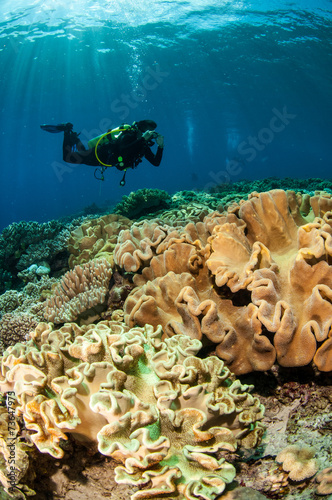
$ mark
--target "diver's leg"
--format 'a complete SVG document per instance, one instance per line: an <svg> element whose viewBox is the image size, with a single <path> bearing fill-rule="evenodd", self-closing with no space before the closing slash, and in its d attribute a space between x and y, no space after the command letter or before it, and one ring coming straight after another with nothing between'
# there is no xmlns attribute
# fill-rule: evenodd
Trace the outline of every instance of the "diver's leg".
<svg viewBox="0 0 332 500"><path fill-rule="evenodd" d="M63 160L69 163L76 164L84 164L93 166L97 166L100 164L95 154L95 149L86 149L80 140L77 133L70 130L65 130L64 134L63 149Z"/></svg>

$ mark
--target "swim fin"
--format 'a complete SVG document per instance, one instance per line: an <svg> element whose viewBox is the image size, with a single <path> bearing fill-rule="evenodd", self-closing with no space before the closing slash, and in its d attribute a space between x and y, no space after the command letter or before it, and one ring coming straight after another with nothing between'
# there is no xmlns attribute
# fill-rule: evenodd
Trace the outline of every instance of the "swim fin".
<svg viewBox="0 0 332 500"><path fill-rule="evenodd" d="M73 128L73 124L69 123L62 123L64 124L52 125L45 125L47 124L40 125L40 128L45 131L52 133L59 133L65 131L71 131Z"/></svg>

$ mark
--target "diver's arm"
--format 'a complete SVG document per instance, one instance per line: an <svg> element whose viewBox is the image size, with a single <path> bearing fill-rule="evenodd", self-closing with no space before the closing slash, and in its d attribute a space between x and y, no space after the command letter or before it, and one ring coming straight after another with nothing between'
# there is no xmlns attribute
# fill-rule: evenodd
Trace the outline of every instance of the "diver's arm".
<svg viewBox="0 0 332 500"><path fill-rule="evenodd" d="M158 135L156 140L158 147L156 154L153 153L151 149L147 147L145 153L145 157L151 164L155 166L159 166L161 162L163 153L164 143L164 138L162 135Z"/></svg>
<svg viewBox="0 0 332 500"><path fill-rule="evenodd" d="M149 147L147 147L144 156L151 164L155 166L159 166L161 162L163 153L163 148L159 146L158 147L156 154L155 155Z"/></svg>

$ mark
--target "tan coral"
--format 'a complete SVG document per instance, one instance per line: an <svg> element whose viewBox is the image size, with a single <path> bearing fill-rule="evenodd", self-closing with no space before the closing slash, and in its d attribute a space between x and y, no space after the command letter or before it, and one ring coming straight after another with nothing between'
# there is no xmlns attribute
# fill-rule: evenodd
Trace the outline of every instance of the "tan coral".
<svg viewBox="0 0 332 500"><path fill-rule="evenodd" d="M331 212L332 210L332 199L331 194L324 191L316 191L314 196L310 197L310 205L316 217L323 217L327 212Z"/></svg>
<svg viewBox="0 0 332 500"><path fill-rule="evenodd" d="M161 226L159 222L151 221L150 222L136 223L129 230L121 232L115 251L115 263L121 268L128 272L134 272L146 268L151 265L153 258L162 254L175 245L186 244L191 246L193 251L196 249L203 251L207 244L207 240L210 234L204 222L190 223L183 227ZM212 221L209 225L212 226Z"/></svg>
<svg viewBox="0 0 332 500"><path fill-rule="evenodd" d="M282 468L287 472L289 472L289 478L294 481L302 481L315 475L318 469L318 462L314 458L316 451L313 447L297 444L295 445L289 445L277 455L276 460L277 462L282 464Z"/></svg>
<svg viewBox="0 0 332 500"><path fill-rule="evenodd" d="M109 214L99 218L90 220L85 222L71 233L68 243L68 248L70 253L69 264L72 267L86 263L93 259L106 258L111 264L114 249L116 245L118 236L121 231L131 226L132 222L127 218L123 216L115 214Z"/></svg>
<svg viewBox="0 0 332 500"><path fill-rule="evenodd" d="M142 326L146 322L156 327L161 324L166 335L171 336L175 334L187 334L192 337L200 340L202 336L200 323L195 314L188 314L186 308L177 309L177 302L180 295L187 291L195 298L195 279L190 273L182 273L178 276L170 270L164 277L149 281L144 285L130 294L125 303L125 322L130 326L138 325Z"/></svg>
<svg viewBox="0 0 332 500"><path fill-rule="evenodd" d="M200 249L206 248L208 239L214 227L222 221L235 221L236 217L232 214L221 215L217 212L213 212L204 218L203 222L189 223L184 227L174 227L166 225L160 225L160 223L153 220L148 222L136 223L129 229L121 232L118 241L114 254L115 258L115 263L121 268L128 272L136 272L149 266L153 257L160 255L174 245L178 245L184 243Z"/></svg>
<svg viewBox="0 0 332 500"><path fill-rule="evenodd" d="M315 478L318 485L316 489L316 494L321 495L332 495L332 467L328 467L319 472Z"/></svg>
<svg viewBox="0 0 332 500"><path fill-rule="evenodd" d="M221 222L231 224L238 230L244 226L232 213L224 217L214 212L209 218L205 218L203 223L188 224L182 233L167 235L158 248L159 255L155 255L151 260L149 266L144 268L141 274L134 275L134 282L138 287L130 294L125 303L125 321L129 326L151 324L155 326L161 324L166 336L182 333L204 341L204 337L219 345L216 352L227 361L232 370L244 373L253 370L264 370L270 368L275 360L276 356L274 347L263 333L260 323L255 317L255 309L253 305L240 309L216 291L205 264L211 253L207 241L213 228ZM241 336L241 359L237 359L234 343L237 331ZM227 334L227 343L223 341Z"/></svg>
<svg viewBox="0 0 332 500"><path fill-rule="evenodd" d="M54 291L54 295L46 300L44 316L46 320L56 323L62 323L75 320L80 316L85 316L90 322L99 317L98 306L102 306L106 298L112 273L112 268L106 259L100 259L86 263L82 266L76 266L73 270L66 273L62 278Z"/></svg>
<svg viewBox="0 0 332 500"><path fill-rule="evenodd" d="M331 301L332 279L332 213L324 211L332 204L330 197L321 204L315 199L290 191L274 190L266 193L255 193L225 214L212 213L200 222L164 234L143 262L139 258L131 268L134 252L141 252L141 237L137 239L135 250L129 254L127 268L137 272L133 279L136 286L124 303L125 320L128 325L161 324L166 335L185 333L192 337L217 343L216 351L236 374L269 369L275 361L284 366L304 366L313 360L320 371L332 370L332 308Z"/></svg>
<svg viewBox="0 0 332 500"><path fill-rule="evenodd" d="M252 193L249 197L248 201L241 203L238 215L240 219L245 222L247 230L247 238L252 245L255 241L259 241L269 248L271 252L286 248L289 246L293 246L296 242L297 231L298 227L293 215L289 209L289 197L285 191L276 189L268 192L259 193ZM303 217L303 223L307 222Z"/></svg>
<svg viewBox="0 0 332 500"><path fill-rule="evenodd" d="M332 247L331 243L332 227L328 212L321 218L314 218L314 214L308 214L309 223L302 217L291 193L276 190L271 192L254 195L248 201L241 204L238 212L246 224L242 227L226 224L216 227L210 241L213 252L206 264L214 275L217 286L227 286L235 293L243 289L250 291L252 303L257 309L255 315L265 329L274 334L273 343L276 349L278 362L284 366L300 366L308 364L312 359L320 370L329 371L332 366L331 340L330 333L332 321L331 291L332 285ZM240 347L241 339L239 333L235 332L236 337L232 342ZM291 211L288 204L291 200L293 204ZM219 352L224 351L221 344ZM223 342L227 343L227 335Z"/></svg>
<svg viewBox="0 0 332 500"><path fill-rule="evenodd" d="M93 447L98 444L99 451L120 461L123 465L116 468L116 480L120 483L139 485L141 489L132 495L132 500L176 494L179 499L215 499L234 478L236 470L218 453L224 451L233 451L239 446L257 446L264 430L260 423L264 410L258 399L249 394L253 386L242 385L216 356L205 360L195 357L202 343L181 335L162 341L160 327L155 330L150 326L130 329L119 323L104 321L94 325L77 326L69 323L57 330L49 324L39 324L29 342L11 347L1 361L0 390L15 391L18 402L18 414L22 414L33 441L40 450L59 458L64 454L59 442L69 434Z"/></svg>
<svg viewBox="0 0 332 500"><path fill-rule="evenodd" d="M139 269L148 265L154 255L158 254L158 248L169 233L178 234L175 229L167 225L161 226L155 222L134 223L130 229L124 230L120 233L117 244L114 251L114 260L117 265L128 272L135 272Z"/></svg>
<svg viewBox="0 0 332 500"><path fill-rule="evenodd" d="M298 228L298 244L293 252L280 253L273 256L278 265L278 271L268 270L257 270L251 283L247 288L252 291L252 302L258 306L258 318L269 332L275 332L274 342L279 363L284 366L299 366L307 364L313 359L318 368L323 371L330 371L332 367L332 358L330 332L332 321L332 307L331 303L332 291L332 268L330 264L332 257L331 237L332 229L324 220L316 218L314 222Z"/></svg>
<svg viewBox="0 0 332 500"><path fill-rule="evenodd" d="M215 281L218 288L227 285L234 293L242 289L246 289L253 279L253 273L258 267L269 268L274 265L267 247L260 242L255 241L252 246L245 234L246 224L241 224L243 225L226 223L216 227L211 242L212 254L207 263L209 270L216 276Z"/></svg>
<svg viewBox="0 0 332 500"><path fill-rule="evenodd" d="M133 279L136 286L140 286L156 278L165 276L169 270L177 274L187 272L193 275L199 280L198 275L207 274L204 270L204 266L206 259L209 255L210 251L208 247L202 247L201 242L197 239L194 243L180 242L173 242L159 255L152 258L149 266L143 269L141 274L136 274Z"/></svg>
<svg viewBox="0 0 332 500"><path fill-rule="evenodd" d="M127 299L125 305L125 323L130 326L138 325L142 326L147 322L157 327L161 323L166 336L185 334L192 338L217 344L216 353L225 360L233 372L240 373L246 373L255 370L263 371L269 369L276 360L276 350L262 330L261 324L257 318L257 309L253 304L240 308L233 304L232 300L220 297L216 291L203 276L198 280L189 273L176 274L170 271L164 277L154 279L132 292Z"/></svg>
<svg viewBox="0 0 332 500"><path fill-rule="evenodd" d="M210 278L205 264L210 252L207 242L210 232L218 223L236 219L233 214L223 217L216 213L202 223L187 225L184 232L177 235L167 236L158 246L160 254L151 259L149 267L145 267L140 274L134 275L134 281L138 288L131 293L125 303L125 321L129 326L151 324L155 326L161 324L166 335L170 336L176 334L183 333L203 341L205 336L214 343L221 344L227 334L227 340L216 350L229 364L232 370L243 372L268 369L275 361L275 350L266 336L262 334L261 325L254 315L255 309L252 304L246 308L240 309L217 293ZM234 344L235 333L234 328L242 335L241 348L242 358L237 360ZM232 223L236 229L244 226L240 221Z"/></svg>

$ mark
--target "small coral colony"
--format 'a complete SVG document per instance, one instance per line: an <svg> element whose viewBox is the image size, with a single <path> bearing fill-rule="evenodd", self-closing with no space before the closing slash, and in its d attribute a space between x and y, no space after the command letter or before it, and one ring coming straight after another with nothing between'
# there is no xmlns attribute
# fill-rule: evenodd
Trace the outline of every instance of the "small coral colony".
<svg viewBox="0 0 332 500"><path fill-rule="evenodd" d="M69 436L118 462L115 468L116 483L132 485L132 500L152 498L200 499L237 498L235 456L245 452L254 454L265 439L264 406L253 394L253 386L241 383L239 377L252 372L266 372L276 366L295 368L311 365L317 373L332 371L332 197L326 192L307 193L274 189L266 192L253 192L243 199L229 199L225 206L219 198L211 210L212 195L193 196L188 200L185 192L170 197L163 192L134 193L126 199L126 206L105 215L86 216L70 221L33 226L30 232L19 223L2 232L6 242L3 252L3 282L13 283L0 297L2 314L0 327L2 348L0 383L3 401L0 411L0 479L6 492L12 495L23 492L31 446L58 459L64 457L63 444ZM286 481L301 481L316 477L316 494L331 495L332 469L320 467L312 448L290 445L274 456L287 476ZM15 434L15 460L11 462L12 452L10 436ZM15 278L25 285L15 289Z"/></svg>

